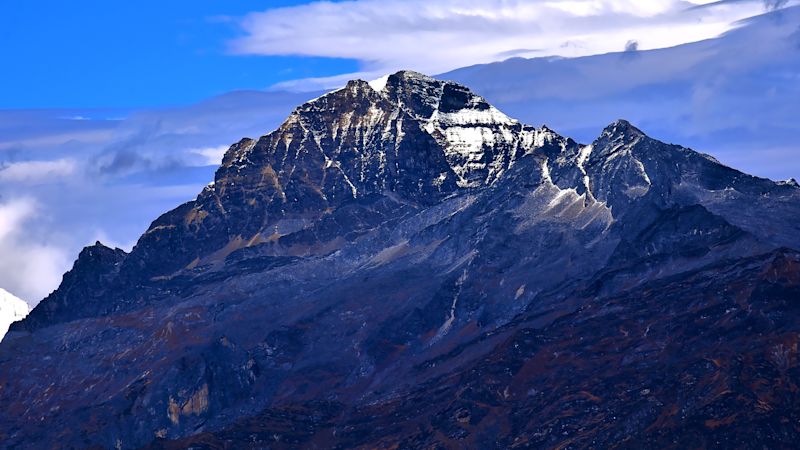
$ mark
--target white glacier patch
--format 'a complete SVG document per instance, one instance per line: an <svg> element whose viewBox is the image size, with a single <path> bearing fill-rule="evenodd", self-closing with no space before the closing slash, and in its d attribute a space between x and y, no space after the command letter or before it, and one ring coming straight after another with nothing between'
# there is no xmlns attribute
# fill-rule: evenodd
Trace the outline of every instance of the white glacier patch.
<svg viewBox="0 0 800 450"><path fill-rule="evenodd" d="M0 287L0 342L8 330L9 326L14 322L24 319L30 311L29 305L24 301L18 298Z"/></svg>

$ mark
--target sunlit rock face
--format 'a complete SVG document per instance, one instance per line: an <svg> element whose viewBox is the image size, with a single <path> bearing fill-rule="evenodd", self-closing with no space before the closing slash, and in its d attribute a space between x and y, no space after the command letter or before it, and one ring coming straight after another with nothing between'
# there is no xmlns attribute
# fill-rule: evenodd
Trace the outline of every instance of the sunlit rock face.
<svg viewBox="0 0 800 450"><path fill-rule="evenodd" d="M790 446L800 437L795 426L800 318L800 187L745 175L693 150L656 141L626 121L613 122L590 144L580 144L548 128L525 125L503 114L462 85L401 71L375 83L357 81L298 107L277 130L256 139L244 139L230 147L214 179L195 199L157 218L129 254L99 244L85 248L59 288L9 333L0 347L0 401L9 414L0 415L0 439L14 447L205 448L389 447L408 448L608 447L624 441L633 447Z"/></svg>

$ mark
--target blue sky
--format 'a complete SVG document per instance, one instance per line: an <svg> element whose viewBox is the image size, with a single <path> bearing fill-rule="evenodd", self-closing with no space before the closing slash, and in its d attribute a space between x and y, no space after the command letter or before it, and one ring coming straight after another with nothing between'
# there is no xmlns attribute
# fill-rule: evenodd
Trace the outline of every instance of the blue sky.
<svg viewBox="0 0 800 450"><path fill-rule="evenodd" d="M50 0L46 1L9 1L0 3L0 56L4 69L0 71L0 108L64 108L109 107L136 108L186 104L237 89L263 89L278 82L315 76L329 76L358 70L356 61L344 58L248 55L232 55L228 42L243 34L236 19L254 10L292 6L308 2L286 0L262 2L250 0L132 1L84 0Z"/></svg>
<svg viewBox="0 0 800 450"><path fill-rule="evenodd" d="M354 77L369 80L400 69L410 69L461 81L511 116L533 125L544 125L588 143L610 122L626 117L654 137L709 153L738 170L773 179L800 178L800 0L396 0L298 1L210 0L176 1L0 1L0 256L0 286L33 304L55 288L81 248L97 240L129 250L155 217L196 196L212 176L228 146L244 137L258 137L275 129L296 106Z"/></svg>

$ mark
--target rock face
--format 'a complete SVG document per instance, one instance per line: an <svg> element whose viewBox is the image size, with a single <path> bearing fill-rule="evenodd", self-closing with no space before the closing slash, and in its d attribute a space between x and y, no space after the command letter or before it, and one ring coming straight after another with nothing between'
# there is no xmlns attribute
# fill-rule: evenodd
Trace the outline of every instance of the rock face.
<svg viewBox="0 0 800 450"><path fill-rule="evenodd" d="M116 284L116 279L120 266L126 255L122 249L111 249L103 245L98 241L92 246L84 248L79 255L71 270L65 274L59 288L45 299L31 312L24 325L28 330L58 322L63 322L85 317L91 317L114 309L114 305L105 302L110 289Z"/></svg>
<svg viewBox="0 0 800 450"><path fill-rule="evenodd" d="M18 298L0 287L0 340L1 342L10 325L15 322L22 320L28 315L30 308L26 302Z"/></svg>
<svg viewBox="0 0 800 450"><path fill-rule="evenodd" d="M464 87L411 72L398 72L381 84L357 81L297 108L280 128L256 140L244 139L230 148L213 182L197 198L156 219L129 254L98 245L85 249L58 289L11 331L0 347L0 401L9 413L0 417L0 440L19 447L220 448L633 447L791 447L797 439L800 310L800 187L745 175L693 150L656 141L623 120L609 125L593 143L584 146L545 127L530 127L507 117Z"/></svg>

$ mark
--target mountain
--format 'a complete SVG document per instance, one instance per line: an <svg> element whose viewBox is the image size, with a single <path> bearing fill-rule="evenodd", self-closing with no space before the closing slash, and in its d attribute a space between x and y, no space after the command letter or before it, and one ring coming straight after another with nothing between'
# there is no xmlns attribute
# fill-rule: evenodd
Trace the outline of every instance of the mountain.
<svg viewBox="0 0 800 450"><path fill-rule="evenodd" d="M800 337L800 187L746 175L692 149L657 141L623 119L610 124L591 144L581 144L544 126L535 128L510 118L462 85L404 70L376 83L357 81L298 107L278 129L257 139L243 139L230 147L212 182L197 197L157 218L129 254L98 243L83 250L60 287L11 330L0 347L0 400L8 413L0 418L0 439L12 447L185 448L441 448L688 447L791 448L798 439L798 341Z"/></svg>
<svg viewBox="0 0 800 450"><path fill-rule="evenodd" d="M0 340L1 342L10 325L14 322L19 321L25 318L31 309L26 302L18 298L0 287Z"/></svg>

